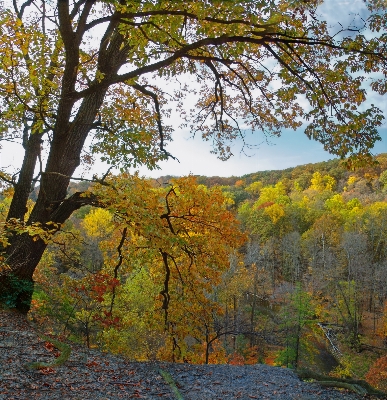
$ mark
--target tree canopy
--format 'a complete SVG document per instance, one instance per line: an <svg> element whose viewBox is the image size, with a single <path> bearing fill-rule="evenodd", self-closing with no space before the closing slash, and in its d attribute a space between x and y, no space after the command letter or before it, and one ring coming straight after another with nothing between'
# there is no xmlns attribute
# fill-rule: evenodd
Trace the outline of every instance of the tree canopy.
<svg viewBox="0 0 387 400"><path fill-rule="evenodd" d="M371 16L357 32L353 28L332 34L316 10L320 1L216 1L114 1L79 0L75 1L14 0L11 7L6 4L1 13L0 44L0 130L2 140L16 140L22 142L24 157L20 171L11 177L2 171L1 178L15 189L8 214L5 262L17 277L29 280L47 245L42 234L31 236L27 230L34 225L53 234L76 209L85 204L98 204L98 198L77 193L66 197L69 182L79 164L96 156L121 169L141 165L156 168L158 161L172 156L167 149L168 141L172 140L173 129L164 122L172 113L179 112L193 133L213 142L213 152L223 160L231 156L230 142L245 135L242 127L278 136L283 128L297 128L306 120L308 137L321 142L333 155L366 161L375 142L380 139L377 129L383 118L381 109L373 105L366 109L361 107L366 100L365 73L377 74L370 88L384 94L386 90L386 63L385 4L376 0L368 2ZM37 183L40 188L38 198L32 210L28 210L27 203L31 189ZM198 100L193 111L185 109L186 98L192 95ZM161 84L173 82L170 93L166 93ZM360 29L370 29L374 34L370 39ZM308 107L301 106L301 100L307 100ZM91 141L91 149L86 148L87 139ZM5 287L8 278L1 278Z"/></svg>
<svg viewBox="0 0 387 400"><path fill-rule="evenodd" d="M387 269L387 188L384 177L387 166L387 154L377 155L378 164L352 170L346 169L339 160L305 165L271 174L261 173L236 178L230 186L226 177L223 187L201 177L199 186L193 177L170 179L170 186L158 185L157 181L124 174L106 180L114 185L93 185L92 190L106 208L84 208L74 213L50 242L34 275L36 282L31 313L32 318L53 332L63 333L86 344L141 360L157 359L171 361L244 364L262 362L311 368L315 372L331 373L338 377L366 378L378 386L385 383L382 374L371 375L377 367L369 368L381 356L369 351L372 346L382 354L386 335L387 293L385 285ZM336 338L327 349L326 329L336 332ZM235 220L235 213L249 239L241 246L243 237ZM330 350L340 364L329 357L322 357L320 348ZM6 208L8 203L4 198L0 206Z"/></svg>

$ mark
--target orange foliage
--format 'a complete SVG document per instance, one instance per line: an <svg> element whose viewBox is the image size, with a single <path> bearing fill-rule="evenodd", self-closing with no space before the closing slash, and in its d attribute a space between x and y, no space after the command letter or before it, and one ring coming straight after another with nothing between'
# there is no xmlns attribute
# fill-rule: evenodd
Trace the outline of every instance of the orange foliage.
<svg viewBox="0 0 387 400"><path fill-rule="evenodd" d="M236 352L233 352L229 357L228 364L233 365L243 365L245 364L245 360L243 356L240 354Z"/></svg>
<svg viewBox="0 0 387 400"><path fill-rule="evenodd" d="M277 355L275 353L271 353L273 354L269 354L266 358L265 356L264 363L271 366L275 366L276 364L275 359L276 361Z"/></svg>
<svg viewBox="0 0 387 400"><path fill-rule="evenodd" d="M112 178L111 185L92 187L107 209L115 210L115 223L128 230L127 239L122 250L123 263L118 273L129 274L138 268L139 263L149 264L149 277L154 287L161 288L155 298L155 317L161 330L167 329L172 341L160 353L163 359L171 359L181 360L186 354L184 339L190 336L201 342L207 336L213 339L214 333L208 327L212 327L214 317L222 314L222 308L207 295L212 292L215 285L221 282L222 274L229 268L229 252L245 243L245 235L240 232L238 222L235 217L224 205L225 199L220 188L208 188L197 185L195 177L191 176L172 180L169 188L153 188L149 182L134 176L123 174L119 177ZM106 242L106 270L113 270L116 260L109 267L109 253L117 247L117 241L121 238L114 238L109 250Z"/></svg>
<svg viewBox="0 0 387 400"><path fill-rule="evenodd" d="M257 364L258 362L258 351L257 346L253 346L245 349L242 354L236 351L229 355L228 360L228 364L233 365L250 365Z"/></svg>
<svg viewBox="0 0 387 400"><path fill-rule="evenodd" d="M224 364L228 363L228 358L225 350L220 340L217 339L212 342L210 346L211 346L209 356L209 364ZM193 351L188 354L183 360L192 364L204 364L205 362L206 346L206 342L204 342L199 345L193 347Z"/></svg>
<svg viewBox="0 0 387 400"><path fill-rule="evenodd" d="M245 355L245 363L246 365L250 365L257 364L258 362L258 350L257 346L252 346L247 349Z"/></svg>
<svg viewBox="0 0 387 400"><path fill-rule="evenodd" d="M107 274L99 272L92 275L92 277L88 276L84 279L85 283L79 286L74 287L75 292L83 293L84 295L88 295L91 299L95 300L99 303L102 303L104 301L104 297L107 293L112 291L116 287L120 285L120 281L117 279L111 277ZM74 283L77 284L77 282Z"/></svg>
<svg viewBox="0 0 387 400"><path fill-rule="evenodd" d="M383 391L387 391L387 356L383 356L378 359L370 368L366 376L366 381L373 386L378 389Z"/></svg>

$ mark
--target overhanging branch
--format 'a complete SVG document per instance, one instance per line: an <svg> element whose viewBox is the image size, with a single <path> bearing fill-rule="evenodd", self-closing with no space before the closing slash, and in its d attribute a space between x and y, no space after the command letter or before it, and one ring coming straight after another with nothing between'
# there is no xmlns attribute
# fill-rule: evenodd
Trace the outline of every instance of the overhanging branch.
<svg viewBox="0 0 387 400"><path fill-rule="evenodd" d="M157 116L156 121L158 129L160 140L160 149L166 156L171 158L175 160L177 160L177 158L175 157L166 150L165 151L164 144L164 134L163 127L161 121L161 113L160 106L157 94L149 90L144 86L137 84L133 84L132 87L147 96L151 97L154 103L155 108Z"/></svg>
<svg viewBox="0 0 387 400"><path fill-rule="evenodd" d="M103 207L103 204L99 200L97 196L90 192L77 192L68 198L62 201L58 207L54 210L50 216L49 220L58 224L62 224L70 217L73 212L86 205L91 205L97 207Z"/></svg>

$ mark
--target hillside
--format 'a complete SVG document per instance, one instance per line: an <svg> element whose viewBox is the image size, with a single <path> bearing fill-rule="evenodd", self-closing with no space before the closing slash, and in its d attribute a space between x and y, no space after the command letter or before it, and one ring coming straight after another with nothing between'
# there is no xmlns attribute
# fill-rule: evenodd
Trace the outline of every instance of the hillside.
<svg viewBox="0 0 387 400"><path fill-rule="evenodd" d="M216 185L223 186L233 186L237 181L242 180L248 185L256 181L260 181L265 185L269 185L274 184L279 181L288 180L303 180L307 181L308 177L311 177L313 173L318 172L331 175L338 181L345 179L352 174L359 177L363 177L367 174L378 176L387 169L387 153L383 153L376 156L379 164L372 167L360 168L354 171L347 170L339 159L334 159L322 162L305 164L294 167L281 170L272 170L260 171L240 176L225 177L211 176L196 176L199 184L203 184L209 187ZM163 176L157 179L163 182L170 180L173 176Z"/></svg>
<svg viewBox="0 0 387 400"><path fill-rule="evenodd" d="M98 195L104 207L84 207L75 212L52 239L34 275L35 287L30 317L49 332L90 348L106 351L132 360L205 364L255 365L283 366L294 369L305 368L340 379L349 376L366 381L386 391L387 335L387 155L378 155L379 164L352 171L344 169L337 160L300 166L282 171L265 171L241 177L188 177L182 178L162 177L157 181L126 175L111 177L108 186L72 183L69 195L88 188ZM1 205L4 211L9 204L5 191Z"/></svg>

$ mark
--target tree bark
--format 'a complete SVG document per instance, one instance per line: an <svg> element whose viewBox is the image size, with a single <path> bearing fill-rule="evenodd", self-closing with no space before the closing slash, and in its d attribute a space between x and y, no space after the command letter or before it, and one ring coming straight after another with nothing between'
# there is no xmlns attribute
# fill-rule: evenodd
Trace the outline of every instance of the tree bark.
<svg viewBox="0 0 387 400"><path fill-rule="evenodd" d="M10 268L9 273L0 275L0 300L8 306L15 309L24 315L29 311L34 288L33 275L36 268L47 246L48 242L37 236L31 236L27 233L13 235L11 244L6 250L6 263ZM81 192L77 192L67 199L63 200L49 216L48 221L53 222L57 224L53 233L59 230L61 225L67 220L74 211L87 204L98 206L100 205L96 197L92 196L83 197ZM52 229L52 226L46 226L47 229Z"/></svg>
<svg viewBox="0 0 387 400"><path fill-rule="evenodd" d="M306 369L298 369L295 371L300 378L301 379L312 379L316 381L320 384L324 386L343 388L348 389L354 392L362 395L367 394L382 398L386 398L386 393L385 393L374 388L365 381L364 380L346 379L327 376L318 374L310 370Z"/></svg>
<svg viewBox="0 0 387 400"><path fill-rule="evenodd" d="M63 77L61 99L58 106L58 114L45 170L41 172L40 188L38 198L26 224L40 223L43 229L53 229L46 223L51 222L58 224L58 231L63 222L70 217L71 213L85 204L96 204L96 198L81 198L79 193L66 199L68 185L75 170L80 164L81 151L88 135L95 125L95 119L106 95L107 87L99 87L84 97L74 119L70 122L72 109L76 101L71 95L74 88L76 77L74 66L78 65L78 58L79 46L77 42L77 36L62 31L62 35L69 35L64 39L66 50L66 67ZM27 234L17 234L13 232L10 236L10 244L6 249L6 263L10 268L4 275L0 276L0 301L4 302L24 314L29 311L33 290L33 274L47 246L47 242L37 237L32 237ZM26 148L26 153L7 219L15 218L23 222L27 209L27 202L39 153L42 134L31 133ZM99 70L104 73L107 79L115 76L127 57L125 53L119 50L123 39L119 33L112 33L108 47L101 52L99 60ZM66 9L60 11L66 14ZM67 21L62 21L65 26ZM66 15L61 16L66 19Z"/></svg>
<svg viewBox="0 0 387 400"><path fill-rule="evenodd" d="M23 221L27 210L27 203L29 195L31 191L31 185L33 180L33 176L38 158L40 153L40 149L42 141L42 134L31 134L29 140L24 146L25 150L25 154L20 172L18 181L15 186L15 190L7 217L7 220L14 218Z"/></svg>

